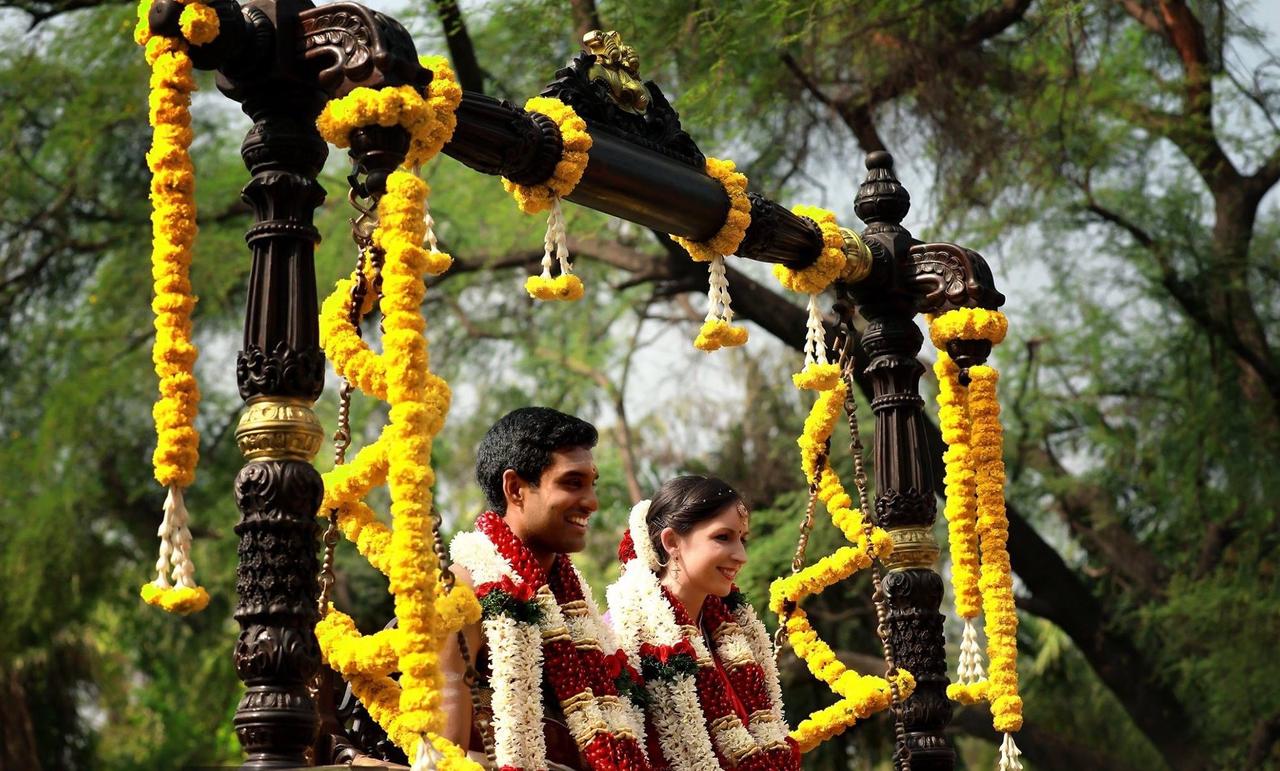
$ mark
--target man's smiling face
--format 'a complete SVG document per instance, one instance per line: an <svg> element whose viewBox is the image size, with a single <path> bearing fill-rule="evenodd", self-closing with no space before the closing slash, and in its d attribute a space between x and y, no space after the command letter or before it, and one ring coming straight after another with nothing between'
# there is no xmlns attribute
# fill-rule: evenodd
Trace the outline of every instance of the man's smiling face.
<svg viewBox="0 0 1280 771"><path fill-rule="evenodd" d="M598 508L596 484L599 475L590 448L580 447L553 451L551 464L545 468L537 485L518 479L520 496L519 511L508 510L508 521L513 530L534 553L574 553L585 549L589 518Z"/></svg>

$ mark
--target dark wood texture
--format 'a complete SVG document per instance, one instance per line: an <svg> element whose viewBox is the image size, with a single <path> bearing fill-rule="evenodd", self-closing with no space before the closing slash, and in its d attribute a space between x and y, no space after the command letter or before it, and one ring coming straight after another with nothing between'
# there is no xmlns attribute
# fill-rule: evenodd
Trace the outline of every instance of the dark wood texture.
<svg viewBox="0 0 1280 771"><path fill-rule="evenodd" d="M889 153L877 152L867 157L868 177L857 193L856 211L867 224L863 237L872 248L875 263L870 278L847 291L868 323L861 340L868 362L864 375L872 385L871 405L875 419L874 466L876 488L875 517L880 527L931 526L936 518L936 500L931 488L932 474L919 381L924 369L917 358L924 338L915 323L917 293L909 278L913 238L900 223L911 205L908 193L894 177ZM944 693L948 683L942 616L939 612L944 590L941 578L933 569L890 570L882 580L889 608L887 624L896 663L914 674L918 687L904 705L905 745L897 747L897 755L909 754L911 771L952 771L956 756L944 733L952 714L952 705Z"/></svg>
<svg viewBox="0 0 1280 771"><path fill-rule="evenodd" d="M239 103L254 123L244 141L241 152L251 177L242 195L254 210L255 222L245 236L252 253L243 346L237 358L237 383L245 401L288 396L310 405L323 388L324 357L318 343L317 299L313 255L320 236L313 224L313 213L325 195L316 178L329 152L314 123L327 97L295 55L296 45L258 46L258 66L250 70L233 68L220 74L219 87ZM307 686L321 662L314 634L318 573L316 512L323 494L320 474L304 460L259 460L246 463L235 480L235 497L243 517L234 529L239 537L235 618L242 628L233 654L237 673L247 687L233 721L246 756L245 767L257 769L295 767L308 764L307 751L314 743L319 720ZM242 12L258 43L296 41L301 34L300 14L311 6L298 0L256 0Z"/></svg>

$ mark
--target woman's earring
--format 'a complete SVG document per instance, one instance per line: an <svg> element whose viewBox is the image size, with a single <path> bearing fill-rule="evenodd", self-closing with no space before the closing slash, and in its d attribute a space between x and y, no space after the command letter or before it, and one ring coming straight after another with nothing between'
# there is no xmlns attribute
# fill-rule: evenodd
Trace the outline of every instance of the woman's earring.
<svg viewBox="0 0 1280 771"><path fill-rule="evenodd" d="M674 557L672 561L673 579L678 581L680 572L680 565L678 557Z"/></svg>

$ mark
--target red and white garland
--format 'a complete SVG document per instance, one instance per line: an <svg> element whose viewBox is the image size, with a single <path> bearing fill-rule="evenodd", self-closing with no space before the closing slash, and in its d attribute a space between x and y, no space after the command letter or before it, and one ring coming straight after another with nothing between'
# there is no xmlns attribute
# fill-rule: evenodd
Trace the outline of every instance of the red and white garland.
<svg viewBox="0 0 1280 771"><path fill-rule="evenodd" d="M487 511L477 519L476 530L457 535L451 543L451 559L471 571L483 611L482 630L489 649L495 753L500 771L540 771L547 768L547 752L543 729L542 680L544 671L562 707L568 728L586 760L595 771L647 771L649 764L643 745L644 715L630 694L639 690L639 675L616 645L611 629L603 622L590 592L585 592L583 579L566 555L558 554L550 576L499 515Z"/></svg>
<svg viewBox="0 0 1280 771"><path fill-rule="evenodd" d="M645 500L632 509L629 532L619 551L624 563L623 576L606 590L613 623L623 650L630 659L639 660L649 698L649 714L663 758L652 758L655 767L668 767L674 771L718 771L723 768L793 771L800 768L798 748L790 738L782 709L781 691L768 634L752 608L735 587L727 599L709 595L702 612L723 671L717 665L701 631L689 617L683 605L660 584L657 573L660 566L647 534L646 518L649 502ZM733 702L735 695L747 714L744 722ZM702 721L689 719L700 714Z"/></svg>

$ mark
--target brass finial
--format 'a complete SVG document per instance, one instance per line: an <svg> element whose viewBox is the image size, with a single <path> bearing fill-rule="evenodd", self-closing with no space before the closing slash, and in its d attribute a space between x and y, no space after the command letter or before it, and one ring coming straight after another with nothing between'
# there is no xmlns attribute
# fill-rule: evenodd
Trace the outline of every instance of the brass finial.
<svg viewBox="0 0 1280 771"><path fill-rule="evenodd" d="M583 36L583 47L597 58L590 71L591 80L599 80L607 85L614 101L622 110L639 115L644 114L650 103L650 96L647 88L639 76L639 60L634 48L623 43L620 34L614 31L591 30Z"/></svg>

